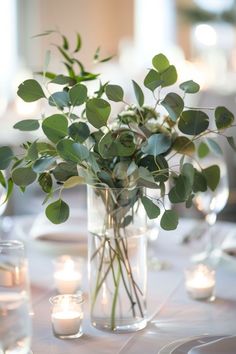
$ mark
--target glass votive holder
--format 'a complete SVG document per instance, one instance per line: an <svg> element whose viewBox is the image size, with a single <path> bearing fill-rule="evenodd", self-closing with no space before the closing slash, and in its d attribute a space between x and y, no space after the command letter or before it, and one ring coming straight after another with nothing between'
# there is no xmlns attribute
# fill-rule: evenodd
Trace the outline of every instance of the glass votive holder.
<svg viewBox="0 0 236 354"><path fill-rule="evenodd" d="M78 257L72 257L68 255L62 255L64 256L57 257L54 261L54 281L56 289L59 294L74 294L81 289L81 285L83 270L83 259Z"/></svg>
<svg viewBox="0 0 236 354"><path fill-rule="evenodd" d="M187 292L192 299L199 300L203 300L214 301L215 299L214 293L215 287L215 270L205 264L198 264L188 268L185 272L185 284Z"/></svg>
<svg viewBox="0 0 236 354"><path fill-rule="evenodd" d="M52 309L51 318L53 332L55 336L61 339L70 339L79 338L83 333L82 325L83 317L83 296L82 292L79 292L75 295L71 295L67 294L63 295L58 295L50 298L49 300L52 305Z"/></svg>

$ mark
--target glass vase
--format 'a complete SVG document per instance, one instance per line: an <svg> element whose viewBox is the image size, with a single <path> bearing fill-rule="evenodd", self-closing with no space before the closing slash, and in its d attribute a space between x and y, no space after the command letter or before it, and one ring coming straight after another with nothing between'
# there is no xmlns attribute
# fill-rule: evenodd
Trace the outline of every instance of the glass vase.
<svg viewBox="0 0 236 354"><path fill-rule="evenodd" d="M142 188L128 189L122 189L100 188L88 186L88 208L89 256L90 312L92 325L99 329L120 332L129 332L139 330L145 327L147 322L146 315L146 294L147 272L147 238L146 215L141 202L141 198L144 192Z"/></svg>

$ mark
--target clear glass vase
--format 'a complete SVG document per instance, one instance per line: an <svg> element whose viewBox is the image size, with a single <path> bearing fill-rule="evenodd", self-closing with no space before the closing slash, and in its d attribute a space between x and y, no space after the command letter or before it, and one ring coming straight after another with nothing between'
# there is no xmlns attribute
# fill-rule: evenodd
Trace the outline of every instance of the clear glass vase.
<svg viewBox="0 0 236 354"><path fill-rule="evenodd" d="M122 189L100 188L88 186L88 219L89 241L89 271L90 293L90 307L91 321L94 326L99 329L121 332L127 332L139 330L145 327L147 322L146 315L146 294L147 272L147 258L146 253L147 249L146 220L146 215L140 199L143 194L143 188L127 189Z"/></svg>

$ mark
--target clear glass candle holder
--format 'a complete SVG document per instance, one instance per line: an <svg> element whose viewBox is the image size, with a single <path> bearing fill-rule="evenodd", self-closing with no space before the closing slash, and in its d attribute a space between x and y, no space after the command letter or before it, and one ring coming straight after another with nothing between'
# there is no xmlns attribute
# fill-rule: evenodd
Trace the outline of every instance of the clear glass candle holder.
<svg viewBox="0 0 236 354"><path fill-rule="evenodd" d="M7 240L5 241L0 241L0 353L16 353L27 354L30 352L31 338L31 315L30 317L31 305L29 288L28 267L24 246L22 242L15 240Z"/></svg>
<svg viewBox="0 0 236 354"><path fill-rule="evenodd" d="M73 295L66 294L64 295L58 295L50 298L50 303L52 304L52 308L51 319L53 332L56 337L63 339L70 339L79 338L83 333L82 325L83 317L83 296L82 292L77 293L79 294Z"/></svg>
<svg viewBox="0 0 236 354"><path fill-rule="evenodd" d="M59 294L74 294L81 289L81 285L83 270L83 259L78 257L73 257L66 255L58 257L54 260L54 281L56 289Z"/></svg>
<svg viewBox="0 0 236 354"><path fill-rule="evenodd" d="M198 264L188 268L185 272L185 284L187 292L191 298L196 300L215 301L214 289L215 291L215 270L205 264Z"/></svg>

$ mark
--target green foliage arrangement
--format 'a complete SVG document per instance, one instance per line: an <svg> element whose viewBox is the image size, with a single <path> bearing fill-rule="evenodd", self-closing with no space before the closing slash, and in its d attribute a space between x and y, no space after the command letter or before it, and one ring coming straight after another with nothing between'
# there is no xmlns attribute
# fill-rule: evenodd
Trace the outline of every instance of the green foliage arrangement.
<svg viewBox="0 0 236 354"><path fill-rule="evenodd" d="M231 147L236 151L235 143L232 136L225 136L225 130L233 125L234 115L225 107L214 108L215 129L209 129L209 116L204 109L186 107L185 96L196 94L201 87L192 80L179 84L179 93L169 92L164 95L162 89L174 85L178 79L176 69L163 54L158 54L152 58L152 68L148 70L144 80L144 88L153 94L153 106L146 106L144 89L136 82L132 82L136 103L127 103L122 87L109 82L102 83L96 73L88 72L78 58L81 47L81 38L78 33L76 47L72 48L66 37L61 34L62 44L56 46L63 59L66 74L58 74L47 71L47 67L37 75L42 75L44 84L34 79L25 80L18 88L18 95L26 102L44 100L55 110L54 114L36 119L25 119L15 124L14 128L23 131L32 131L42 129L46 139L39 138L34 141L26 141L22 146L22 153L17 157L9 146L0 146L0 169L10 171L8 180L0 170L0 183L7 189L7 200L10 196L14 185L19 186L22 191L36 180L46 194L45 203L54 198L53 202L46 207L46 215L55 224L66 221L69 216L69 207L63 199L63 190L74 187L82 183L111 188L133 188L141 186L160 190L161 197L168 193L170 203L185 203L187 208L191 206L192 199L196 193L216 188L220 178L219 166L214 165L205 169L195 167L194 158L197 153L201 158L210 152L221 153L220 147L211 137L213 133L217 135L224 135ZM149 218L156 218L160 213L160 202L143 194L141 200ZM178 222L178 216L174 210L165 210L161 218L161 227L166 230L176 229ZM117 116L111 116L111 102L123 103L123 108ZM97 81L97 90L89 95L86 83L90 81ZM111 58L100 59L100 52L98 48L94 58L96 63L106 61ZM172 167L172 161L175 156L179 156L179 164ZM59 87L56 92L51 93L51 85ZM165 116L159 113L160 106L166 110ZM166 182L170 182L171 189L166 191Z"/></svg>

